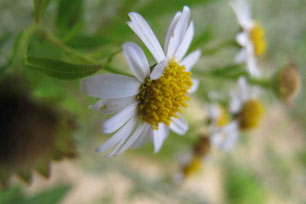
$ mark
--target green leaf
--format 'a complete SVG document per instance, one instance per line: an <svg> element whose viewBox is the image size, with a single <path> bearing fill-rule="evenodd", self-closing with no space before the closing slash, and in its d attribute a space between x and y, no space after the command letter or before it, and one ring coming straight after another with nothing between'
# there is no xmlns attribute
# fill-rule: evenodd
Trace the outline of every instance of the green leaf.
<svg viewBox="0 0 306 204"><path fill-rule="evenodd" d="M26 60L26 66L33 69L41 72L47 75L52 77L66 80L70 80L82 78L93 74L99 70L100 68L101 70L101 65L87 65L73 64L66 62L58 60L46 58L38 58L28 57Z"/></svg>
<svg viewBox="0 0 306 204"><path fill-rule="evenodd" d="M26 199L22 202L19 203L22 204L55 204L59 203L68 192L71 188L70 186L58 186L51 189L49 189L46 191L44 191L30 198Z"/></svg>
<svg viewBox="0 0 306 204"><path fill-rule="evenodd" d="M77 24L82 21L83 5L83 0L59 0L58 7L57 17L56 21L57 27L61 30L67 31L69 29L73 27Z"/></svg>
<svg viewBox="0 0 306 204"><path fill-rule="evenodd" d="M13 50L13 54L12 67L20 67L24 65L24 61L27 55L28 48L29 42L33 34L39 30L40 30L40 26L36 25L37 24L32 24L32 25L25 30L26 31L21 31L16 37L14 43Z"/></svg>
<svg viewBox="0 0 306 204"><path fill-rule="evenodd" d="M109 44L112 42L110 39L102 37L103 36L94 35L96 36L89 36L81 34L77 34L79 35L74 35L69 39L66 42L66 44L73 48L84 49L92 49L101 46Z"/></svg>

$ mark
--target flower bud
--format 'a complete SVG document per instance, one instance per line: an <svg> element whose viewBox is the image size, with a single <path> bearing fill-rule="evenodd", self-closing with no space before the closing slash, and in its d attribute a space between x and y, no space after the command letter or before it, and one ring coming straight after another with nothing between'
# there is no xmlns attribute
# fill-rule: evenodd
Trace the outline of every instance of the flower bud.
<svg viewBox="0 0 306 204"><path fill-rule="evenodd" d="M276 92L278 96L285 104L290 105L292 104L297 96L300 89L300 77L298 71L298 67L295 63L290 63L278 72L276 76L275 85Z"/></svg>

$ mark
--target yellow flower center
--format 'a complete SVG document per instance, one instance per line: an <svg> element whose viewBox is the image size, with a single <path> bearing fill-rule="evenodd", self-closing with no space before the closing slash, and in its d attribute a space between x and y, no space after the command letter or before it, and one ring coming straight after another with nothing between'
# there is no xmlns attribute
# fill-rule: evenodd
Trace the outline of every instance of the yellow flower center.
<svg viewBox="0 0 306 204"><path fill-rule="evenodd" d="M263 27L260 24L256 23L253 28L249 31L249 37L254 47L254 49L256 56L261 56L265 53L266 49L266 45L265 34Z"/></svg>
<svg viewBox="0 0 306 204"><path fill-rule="evenodd" d="M185 177L189 177L193 174L200 171L201 169L201 159L198 157L194 157L190 162L190 163L185 166L184 169L184 173Z"/></svg>
<svg viewBox="0 0 306 204"><path fill-rule="evenodd" d="M229 120L229 116L228 113L225 108L221 107L220 110L220 114L217 120L217 125L218 127L222 127L226 125L227 124Z"/></svg>
<svg viewBox="0 0 306 204"><path fill-rule="evenodd" d="M243 105L241 110L238 116L240 128L242 130L249 130L258 126L259 122L263 115L264 111L264 109L262 104L260 101L253 99L251 99L248 101Z"/></svg>
<svg viewBox="0 0 306 204"><path fill-rule="evenodd" d="M173 60L169 60L167 67L164 70L163 74L160 78L156 80L152 80L149 78L146 79L144 83L141 87L140 92L136 98L138 102L138 115L141 120L150 124L153 129L158 129L158 124L162 122L169 126L171 121L171 117L176 117L178 119L177 112L182 112L181 107L187 107L186 101L190 99L186 95L188 91L193 84L190 77L191 73L186 71L185 67L180 65Z"/></svg>

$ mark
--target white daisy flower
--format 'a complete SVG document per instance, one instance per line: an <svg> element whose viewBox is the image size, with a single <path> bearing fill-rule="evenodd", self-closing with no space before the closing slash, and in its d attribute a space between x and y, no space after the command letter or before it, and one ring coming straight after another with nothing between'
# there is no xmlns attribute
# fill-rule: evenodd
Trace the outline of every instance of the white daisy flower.
<svg viewBox="0 0 306 204"><path fill-rule="evenodd" d="M210 121L210 125L216 127L221 127L225 126L228 122L229 118L228 111L223 107L218 104L211 104L206 108L207 112L207 117Z"/></svg>
<svg viewBox="0 0 306 204"><path fill-rule="evenodd" d="M155 153L159 151L162 146L163 142L168 135L170 129L176 133L181 135L185 134L188 129L188 125L180 114L182 107L187 107L186 101L189 100L187 94L196 90L197 83L190 78L190 71L192 67L199 59L201 52L197 51L191 53L184 58L193 37L193 22L187 28L190 12L188 7L184 7L184 11L176 14L170 26L166 39L166 44L165 55L153 32L144 19L137 13L133 12L129 14L132 21L128 23L129 25L145 43L158 63L151 69L144 53L141 48L134 43L128 42L123 45L123 52L131 70L136 78L114 74L105 74L89 77L82 81L81 88L87 95L102 99L91 107L105 114L116 114L102 124L102 131L106 134L114 134L109 140L96 150L102 152L106 151L115 146L113 151L107 156L119 155L131 147L138 147L142 145L149 136L154 144L154 149Z"/></svg>
<svg viewBox="0 0 306 204"><path fill-rule="evenodd" d="M211 145L216 147L221 150L227 152L231 151L234 147L239 137L239 126L236 120L235 120L230 123L222 127L213 127L211 126L210 130L211 134L210 137L210 141Z"/></svg>
<svg viewBox="0 0 306 204"><path fill-rule="evenodd" d="M230 94L231 98L229 106L229 112L234 115L234 120L230 124L227 120L221 118L226 116L225 111L222 116L222 110L220 106L216 105L212 106L209 111L213 122L210 126L210 141L212 145L224 151L230 151L234 148L235 144L239 137L241 130L249 130L255 128L258 124L263 114L263 106L257 97L261 91L256 87L250 87L246 81L245 77L240 77L238 80L238 88L230 90ZM217 121L223 121L222 123Z"/></svg>
<svg viewBox="0 0 306 204"><path fill-rule="evenodd" d="M230 4L234 11L241 26L243 30L237 36L237 41L242 47L241 51L237 55L235 59L236 63L241 63L246 62L248 70L251 75L258 76L260 75L260 71L257 65L256 57L263 55L266 49L266 42L263 28L258 22L254 21L251 17L251 12L249 6L245 0L230 0Z"/></svg>
<svg viewBox="0 0 306 204"><path fill-rule="evenodd" d="M210 143L211 145L216 147L221 150L227 152L232 150L237 140L239 135L239 131L237 123L237 121L234 121L230 122L230 117L228 111L223 107L217 104L212 104L214 105L210 105L207 109L208 117L211 121L209 128L210 132Z"/></svg>
<svg viewBox="0 0 306 204"><path fill-rule="evenodd" d="M239 128L242 130L247 130L252 129L258 126L259 121L263 115L264 109L262 104L257 98L258 94L259 96L260 90L256 87L251 87L249 86L245 77L240 77L238 80L238 89L235 89L231 90L230 94L231 98L230 105L229 110L230 108L230 112L234 114L239 122Z"/></svg>

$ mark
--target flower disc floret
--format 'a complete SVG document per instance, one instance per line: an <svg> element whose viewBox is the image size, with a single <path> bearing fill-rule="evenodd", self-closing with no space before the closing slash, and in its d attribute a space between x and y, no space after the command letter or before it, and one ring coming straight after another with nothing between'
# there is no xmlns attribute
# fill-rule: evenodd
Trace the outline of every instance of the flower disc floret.
<svg viewBox="0 0 306 204"><path fill-rule="evenodd" d="M249 37L254 47L254 51L256 55L257 56L261 56L265 53L266 49L266 45L265 34L263 27L260 24L256 23L250 31L249 33Z"/></svg>
<svg viewBox="0 0 306 204"><path fill-rule="evenodd" d="M160 78L156 80L152 80L149 78L147 78L141 88L140 92L136 98L138 102L138 116L141 120L150 124L153 129L158 129L158 124L163 123L169 126L172 121L171 118L174 117L178 119L177 112L182 112L181 107L187 107L186 101L190 98L186 95L193 84L190 75L192 74L187 71L185 67L180 65L174 60L169 60L168 64Z"/></svg>
<svg viewBox="0 0 306 204"><path fill-rule="evenodd" d="M243 105L241 110L239 114L238 113L239 125L241 130L249 130L254 128L258 126L259 122L263 115L264 111L264 109L262 104L260 101L253 99L251 99L248 101Z"/></svg>
<svg viewBox="0 0 306 204"><path fill-rule="evenodd" d="M223 127L228 124L229 118L229 117L228 113L226 109L222 107L221 109L220 107L220 114L217 120L217 126L219 127Z"/></svg>

